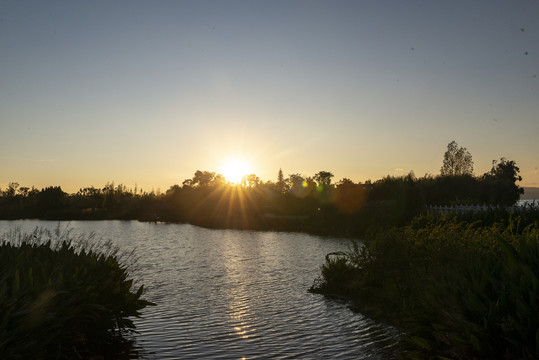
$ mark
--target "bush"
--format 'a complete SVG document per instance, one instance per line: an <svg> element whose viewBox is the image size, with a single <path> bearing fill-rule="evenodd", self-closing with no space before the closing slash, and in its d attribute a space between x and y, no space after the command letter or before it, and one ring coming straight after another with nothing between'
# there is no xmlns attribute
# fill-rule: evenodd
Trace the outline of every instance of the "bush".
<svg viewBox="0 0 539 360"><path fill-rule="evenodd" d="M68 233L62 233L58 230L54 233L36 229L32 234L23 234L19 231L4 235L0 249L0 352L4 359L48 358L89 358L93 356L103 356L111 358L129 357L129 341L122 337L136 329L129 317L138 317L140 310L151 303L141 299L143 286L132 290L134 281L128 278L127 267L119 263L118 252L109 245L103 250L96 250L89 245L89 239L75 238Z"/></svg>
<svg viewBox="0 0 539 360"><path fill-rule="evenodd" d="M358 309L368 315L389 319L404 331L403 354L410 358L425 359L444 357L454 359L504 358L509 359L530 359L539 358L539 231L534 223L522 230L518 219L506 225L494 224L490 226L438 218L436 222L428 222L386 232L360 246L356 245L345 254L339 254L337 263L329 258L322 267L322 276L313 287L313 291L341 293L353 299ZM335 274L355 274L344 277Z"/></svg>

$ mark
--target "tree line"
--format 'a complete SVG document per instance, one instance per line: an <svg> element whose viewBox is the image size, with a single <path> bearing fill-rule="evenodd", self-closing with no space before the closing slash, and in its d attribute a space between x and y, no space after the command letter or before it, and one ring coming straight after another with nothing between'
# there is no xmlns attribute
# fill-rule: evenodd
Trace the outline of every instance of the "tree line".
<svg viewBox="0 0 539 360"><path fill-rule="evenodd" d="M374 227L390 227L404 224L423 211L427 205L476 204L487 204L493 206L512 206L524 191L516 183L522 180L515 162L504 158L493 162L491 170L479 176L473 176L473 162L470 153L453 141L448 146L439 175L428 175L418 178L411 172L403 176L387 176L376 181L356 182L346 178L333 182L334 175L328 171L320 171L309 177L295 172L285 177L282 170L278 171L276 181L263 181L254 174L246 175L240 184L232 185L222 175L214 172L197 170L192 177L172 186L164 193L146 192L130 189L121 184L108 183L102 188L89 187L79 189L78 193L68 194L57 185L41 189L21 187L16 183L10 183L6 189L0 189L0 219L32 218L51 219L133 219L148 221L186 222L207 227L266 230L303 231L333 235L357 235Z"/></svg>

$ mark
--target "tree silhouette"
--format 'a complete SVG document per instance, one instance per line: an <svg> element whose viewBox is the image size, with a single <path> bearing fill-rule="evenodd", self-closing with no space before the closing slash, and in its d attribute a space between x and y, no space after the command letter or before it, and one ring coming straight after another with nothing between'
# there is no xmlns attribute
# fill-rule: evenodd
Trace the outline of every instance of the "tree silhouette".
<svg viewBox="0 0 539 360"><path fill-rule="evenodd" d="M242 185L247 186L251 188L253 188L259 185L260 181L260 178L254 174L250 174L245 176L244 176L242 180Z"/></svg>
<svg viewBox="0 0 539 360"><path fill-rule="evenodd" d="M493 177L499 180L508 181L514 183L523 179L519 174L520 170L516 165L515 161L511 160L507 160L506 158L501 158L499 162L496 160L492 160L492 167L489 173L485 175Z"/></svg>
<svg viewBox="0 0 539 360"><path fill-rule="evenodd" d="M29 193L30 189L29 187L20 187L18 190L19 195L23 197L27 197Z"/></svg>
<svg viewBox="0 0 539 360"><path fill-rule="evenodd" d="M182 182L183 185L189 187L204 187L212 185L218 185L226 183L223 175L214 173L216 172L203 171L197 170L194 175L192 179L188 179Z"/></svg>
<svg viewBox="0 0 539 360"><path fill-rule="evenodd" d="M41 190L37 196L37 208L39 216L46 216L47 212L62 209L65 204L65 202L67 195L65 192L63 192L60 186L51 186Z"/></svg>
<svg viewBox="0 0 539 360"><path fill-rule="evenodd" d="M334 176L331 172L325 171L319 171L318 173L314 175L314 179L317 183L318 186L323 188L325 187L329 187L331 184L331 180Z"/></svg>
<svg viewBox="0 0 539 360"><path fill-rule="evenodd" d="M336 184L336 189L334 203L338 210L343 213L352 213L358 211L363 204L365 203L366 199L366 192L364 186L360 184L356 184L351 180L347 178L343 178L341 181Z"/></svg>
<svg viewBox="0 0 539 360"><path fill-rule="evenodd" d="M289 174L289 178L285 180L287 184L287 188L289 189L289 193L297 197L304 198L310 193L311 189L308 182L306 180L300 173L296 173L294 174Z"/></svg>
<svg viewBox="0 0 539 360"><path fill-rule="evenodd" d="M17 190L19 187L19 183L15 182L11 182L8 184L8 188L4 191L3 192L3 196L8 198L15 197Z"/></svg>
<svg viewBox="0 0 539 360"><path fill-rule="evenodd" d="M276 184L276 188L278 192L283 193L286 191L286 184L282 170L283 169L279 169L277 182Z"/></svg>
<svg viewBox="0 0 539 360"><path fill-rule="evenodd" d="M301 174L297 173L293 174L289 174L289 176L287 180L286 181L288 184L290 188L298 187L302 187L305 180L305 179Z"/></svg>
<svg viewBox="0 0 539 360"><path fill-rule="evenodd" d="M524 192L524 189L519 187L515 182L523 180L519 174L520 170L516 165L515 161L504 158L501 158L499 162L495 160L492 161L492 166L491 170L483 175L483 180L489 188L489 202L494 203L501 204L506 206L515 204Z"/></svg>
<svg viewBox="0 0 539 360"><path fill-rule="evenodd" d="M471 154L467 150L467 149L458 145L455 141L451 141L447 146L447 150L444 154L443 164L441 170L441 175L446 176L473 175L473 163Z"/></svg>

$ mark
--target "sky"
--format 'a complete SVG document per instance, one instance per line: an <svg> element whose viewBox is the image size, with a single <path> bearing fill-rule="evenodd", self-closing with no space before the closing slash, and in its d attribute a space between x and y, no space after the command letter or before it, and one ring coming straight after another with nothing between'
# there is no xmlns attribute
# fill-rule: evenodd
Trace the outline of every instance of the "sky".
<svg viewBox="0 0 539 360"><path fill-rule="evenodd" d="M439 174L447 144L453 140L472 154L476 176L489 171L493 161L503 157L515 161L523 178L520 186L539 186L539 0L415 1L113 1L46 1L0 0L0 188L12 181L30 187L60 186L69 193L88 186L103 187L108 181L138 189L163 191L193 176L196 170L220 171L228 160L239 158L249 163L252 171L263 180L276 181L280 167L285 175L296 173L311 176L322 170L334 173L334 182L346 177L357 182L413 173L418 176Z"/></svg>

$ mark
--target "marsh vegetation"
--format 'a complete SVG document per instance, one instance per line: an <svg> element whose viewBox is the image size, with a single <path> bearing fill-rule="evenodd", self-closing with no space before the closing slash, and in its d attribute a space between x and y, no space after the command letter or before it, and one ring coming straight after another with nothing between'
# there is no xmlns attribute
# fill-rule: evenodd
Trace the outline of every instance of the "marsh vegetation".
<svg viewBox="0 0 539 360"><path fill-rule="evenodd" d="M337 294L351 299L356 309L375 318L384 319L402 329L405 335L401 350L404 357L416 359L491 359L495 358L514 359L533 359L539 357L539 318L537 308L539 301L539 230L537 221L525 226L518 217L507 222L497 222L487 226L479 222L460 221L454 217L428 216L417 218L407 226L381 233L351 247L349 251L328 254L325 263L321 268L321 275L310 291L326 294Z"/></svg>
<svg viewBox="0 0 539 360"><path fill-rule="evenodd" d="M122 263L122 254L111 245L97 243L90 237L72 236L69 231L62 232L58 227L55 232L37 228L33 232L25 233L18 230L4 234L0 240L0 353L4 359L54 358L59 359L76 359L101 357L119 359L137 356L129 336L136 329L131 319L140 315L140 310L152 304L142 298L143 286L135 287L127 272L127 265Z"/></svg>

